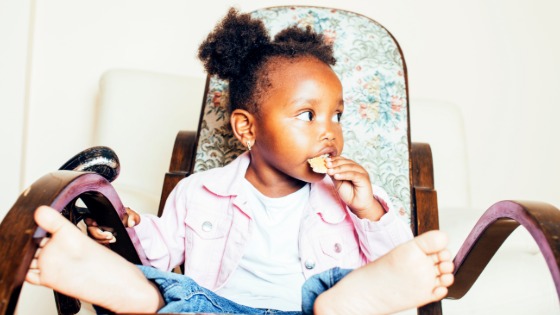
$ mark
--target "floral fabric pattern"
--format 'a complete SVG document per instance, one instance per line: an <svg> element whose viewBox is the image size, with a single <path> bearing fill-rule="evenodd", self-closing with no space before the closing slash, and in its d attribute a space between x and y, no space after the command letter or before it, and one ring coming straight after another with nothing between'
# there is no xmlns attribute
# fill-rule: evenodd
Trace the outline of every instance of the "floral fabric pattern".
<svg viewBox="0 0 560 315"><path fill-rule="evenodd" d="M255 11L251 15L263 20L272 37L282 29L295 24L302 27L311 26L316 32L324 34L326 40L333 44L337 63L333 68L341 80L344 92L345 111L342 121L345 144L342 155L354 160L368 170L373 184L383 187L387 192L396 206L401 208L400 215L403 220L410 224L411 195L409 174L408 100L403 58L397 44L391 35L381 25L367 17L347 11L314 7L274 7ZM246 149L233 136L229 122L228 109L228 90L227 83L216 78L210 78L201 126L194 171L201 171L228 164Z"/></svg>

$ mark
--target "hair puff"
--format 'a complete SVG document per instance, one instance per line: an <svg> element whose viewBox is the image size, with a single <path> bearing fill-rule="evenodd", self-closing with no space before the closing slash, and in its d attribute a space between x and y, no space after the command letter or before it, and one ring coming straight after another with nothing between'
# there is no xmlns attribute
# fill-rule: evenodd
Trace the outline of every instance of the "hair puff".
<svg viewBox="0 0 560 315"><path fill-rule="evenodd" d="M226 16L215 28L203 42L199 48L199 56L208 74L215 75L224 80L231 80L239 77L246 65L246 60L254 58L258 55L253 51L265 49L270 45L270 38L262 21L251 18L250 14L239 14L236 9L231 8Z"/></svg>

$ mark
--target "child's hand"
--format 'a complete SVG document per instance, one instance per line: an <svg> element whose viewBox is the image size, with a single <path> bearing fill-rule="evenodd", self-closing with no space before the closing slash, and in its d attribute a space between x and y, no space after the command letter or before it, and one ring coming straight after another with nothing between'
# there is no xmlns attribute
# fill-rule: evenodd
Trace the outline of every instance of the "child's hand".
<svg viewBox="0 0 560 315"><path fill-rule="evenodd" d="M96 241L101 244L107 244L116 242L116 239L112 232L112 228L102 227L98 226L97 222L91 218L85 218L84 221L87 226L87 230L89 235ZM140 215L131 209L127 207L125 208L126 212L122 220L124 226L129 228L134 226L140 223Z"/></svg>
<svg viewBox="0 0 560 315"><path fill-rule="evenodd" d="M126 212L123 217L122 222L125 227L130 228L135 226L139 224L141 220L141 218L139 214L131 209L127 207L125 208Z"/></svg>
<svg viewBox="0 0 560 315"><path fill-rule="evenodd" d="M353 213L360 218L366 218L376 222L386 212L374 197L368 172L362 166L351 160L340 156L335 157L330 157L326 159L327 172L333 180L337 191L342 200L345 202Z"/></svg>

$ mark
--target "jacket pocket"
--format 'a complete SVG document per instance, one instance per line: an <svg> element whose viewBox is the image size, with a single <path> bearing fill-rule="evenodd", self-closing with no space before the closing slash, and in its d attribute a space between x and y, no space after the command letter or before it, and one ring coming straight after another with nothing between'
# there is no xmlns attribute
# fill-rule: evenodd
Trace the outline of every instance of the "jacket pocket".
<svg viewBox="0 0 560 315"><path fill-rule="evenodd" d="M206 240L210 240L224 237L227 233L228 229L226 225L227 221L224 212L218 211L208 210L207 207L199 206L204 209L195 210L193 209L188 211L185 221L186 226L192 230L197 237Z"/></svg>
<svg viewBox="0 0 560 315"><path fill-rule="evenodd" d="M341 233L334 233L327 235L325 235L321 238L320 243L321 249L323 254L337 260L342 261L349 259L352 260L352 257L359 257L359 253L358 244L356 239L352 231L341 231Z"/></svg>

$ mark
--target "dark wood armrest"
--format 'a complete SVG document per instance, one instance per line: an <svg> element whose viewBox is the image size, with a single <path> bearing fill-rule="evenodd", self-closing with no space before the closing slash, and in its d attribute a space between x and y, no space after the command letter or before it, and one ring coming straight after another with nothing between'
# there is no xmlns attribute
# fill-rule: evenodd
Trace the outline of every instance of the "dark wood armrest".
<svg viewBox="0 0 560 315"><path fill-rule="evenodd" d="M193 155L195 151L197 132L195 131L187 131L183 130L178 132L175 140L169 169L170 172L191 172L194 162Z"/></svg>
<svg viewBox="0 0 560 315"><path fill-rule="evenodd" d="M430 230L434 230L439 229L439 224L437 198L437 194L434 187L433 164L431 149L428 143L411 143L411 180L413 189L412 194L412 200L413 204L411 209L411 218L414 223L413 230L416 235L421 234Z"/></svg>
<svg viewBox="0 0 560 315"><path fill-rule="evenodd" d="M426 143L416 143L412 142L410 153L412 194L411 223L414 235L418 235L431 230L439 229L439 223L437 199L437 194L434 186L433 161L430 145ZM431 303L419 308L417 312L422 315L441 315L442 311L441 302L437 302Z"/></svg>
<svg viewBox="0 0 560 315"><path fill-rule="evenodd" d="M161 216L166 201L170 193L180 180L187 176L191 173L194 166L195 158L194 154L196 149L197 139L197 131L179 131L176 137L174 144L169 170L165 175L162 190L158 212L158 216Z"/></svg>
<svg viewBox="0 0 560 315"><path fill-rule="evenodd" d="M551 205L539 202L517 201L500 201L489 208L478 221L457 254L454 260L455 268L455 283L449 289L448 299L459 299L467 293L484 269L490 260L510 234L520 225L527 229L538 245L551 273L559 297L560 299L560 240L558 233L560 226L560 210Z"/></svg>
<svg viewBox="0 0 560 315"><path fill-rule="evenodd" d="M56 171L43 176L22 193L0 224L0 257L5 258L0 260L0 314L13 314L28 269L35 252L41 239L46 236L46 232L37 226L33 217L35 209L42 205L48 205L63 213L68 218L73 221L72 217L78 215L73 213L66 213L67 207L71 208L76 199L80 198L86 205L91 215L101 225L112 227L118 235L117 242L110 245L111 249L133 263L140 265L145 258L138 239L133 229L124 229L121 219L125 211L121 201L110 183L103 177L95 173L89 173L70 171ZM79 306L79 302L71 303Z"/></svg>

